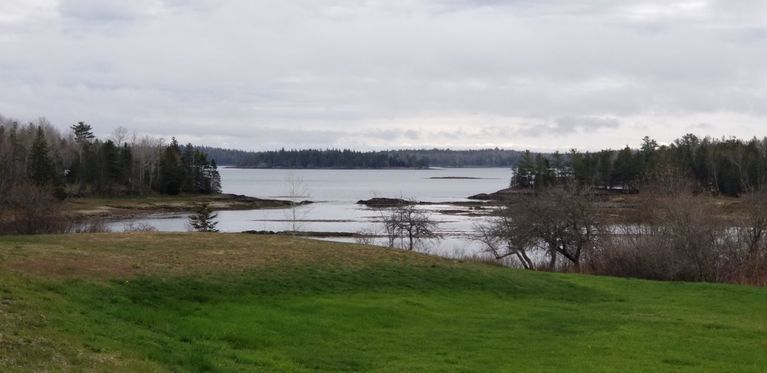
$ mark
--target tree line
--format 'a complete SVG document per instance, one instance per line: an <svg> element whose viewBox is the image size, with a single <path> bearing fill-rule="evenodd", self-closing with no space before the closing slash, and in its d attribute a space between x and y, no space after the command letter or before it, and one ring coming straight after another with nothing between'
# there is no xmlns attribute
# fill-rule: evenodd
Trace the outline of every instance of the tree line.
<svg viewBox="0 0 767 373"><path fill-rule="evenodd" d="M593 152L572 151L568 154L536 154L525 152L515 170L511 190L503 197L496 215L478 229L478 238L494 258L527 269L560 270L664 280L709 281L767 285L767 139L703 138L688 134L667 145L661 145L646 136L639 147ZM609 190L635 194L615 199ZM717 194L736 198L716 198Z"/></svg>
<svg viewBox="0 0 767 373"><path fill-rule="evenodd" d="M767 286L767 193L760 190L741 195L734 212L726 213L717 200L703 193L695 193L695 181L678 174L671 174L642 185L643 191L631 199L635 207L621 212L608 195L574 183L535 189L504 201L493 217L478 227L478 239L492 257L506 264L532 270L563 271L664 280L722 282Z"/></svg>
<svg viewBox="0 0 767 373"><path fill-rule="evenodd" d="M523 152L511 150L497 149L463 150L439 149L364 151L329 149L281 150L256 152L208 147L200 147L199 150L218 160L222 164L246 168L278 168L301 169L324 168L417 168L440 167L511 167L516 165Z"/></svg>
<svg viewBox="0 0 767 373"><path fill-rule="evenodd" d="M161 194L198 193L220 193L220 176L218 172L216 162L190 144L182 146L173 138L168 145L159 139L148 137L135 137L128 139L126 129L117 129L110 139L97 139L91 126L83 122L76 123L70 127L70 132L63 134L44 119L24 124L0 116L0 224L0 230L24 233L45 230L44 224L34 222L35 204L52 208L55 201L73 197Z"/></svg>
<svg viewBox="0 0 767 373"><path fill-rule="evenodd" d="M734 138L700 138L692 134L688 134L667 145L660 145L653 139L645 137L638 148L609 149L595 152L581 152L574 150L567 154L534 154L528 151L522 155L515 169L514 186L538 188L572 182L599 189L617 189L636 192L639 186L670 172L678 173L695 182L696 190L732 196L763 189L767 184L767 138L746 140Z"/></svg>

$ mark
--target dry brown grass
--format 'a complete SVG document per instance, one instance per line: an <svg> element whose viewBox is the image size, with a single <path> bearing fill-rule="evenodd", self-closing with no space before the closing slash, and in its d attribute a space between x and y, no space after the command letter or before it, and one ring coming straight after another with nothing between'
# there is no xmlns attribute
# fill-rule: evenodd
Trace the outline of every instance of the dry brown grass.
<svg viewBox="0 0 767 373"><path fill-rule="evenodd" d="M122 216L139 215L152 213L190 211L194 210L198 204L205 203L218 210L234 210L280 208L289 207L289 201L263 199L229 194L212 194L210 195L178 195L174 196L162 195L138 196L104 197L72 198L66 201L66 210L76 215L91 216Z"/></svg>
<svg viewBox="0 0 767 373"><path fill-rule="evenodd" d="M336 265L352 268L358 268L373 264L390 263L418 265L428 265L436 263L451 263L445 259L381 248L312 240L291 237L217 233L112 233L108 234L80 234L19 237L0 239L0 265L10 270L36 275L51 277L100 279L127 278L143 275L188 275L218 272L237 273L253 269L283 266Z"/></svg>

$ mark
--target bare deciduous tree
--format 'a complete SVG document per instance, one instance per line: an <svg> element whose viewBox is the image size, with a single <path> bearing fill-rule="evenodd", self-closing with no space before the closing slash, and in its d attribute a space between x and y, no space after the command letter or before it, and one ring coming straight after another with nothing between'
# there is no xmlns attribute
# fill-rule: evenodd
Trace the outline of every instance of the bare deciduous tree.
<svg viewBox="0 0 767 373"><path fill-rule="evenodd" d="M531 250L543 249L548 257L548 270L555 270L559 268L558 258L566 259L565 265L571 265L580 272L583 257L591 252L599 242L603 225L593 197L587 190L558 187L543 190L534 194L525 195L506 204L495 219L480 229L481 240L485 246L486 250L500 259L512 255L517 257L525 268L534 268L535 264L528 255Z"/></svg>
<svg viewBox="0 0 767 373"><path fill-rule="evenodd" d="M300 176L291 173L286 177L287 193L286 197L290 200L289 211L288 209L286 218L287 218L289 225L289 229L292 234L295 234L304 228L303 220L308 213L309 213L306 201L309 195L307 184Z"/></svg>
<svg viewBox="0 0 767 373"><path fill-rule="evenodd" d="M533 237L520 223L516 225L510 209L504 208L495 216L485 223L475 226L478 233L477 240L483 244L485 251L492 255L496 260L504 260L510 257L515 258L524 269L535 269L535 264L528 254L528 251L534 246Z"/></svg>
<svg viewBox="0 0 767 373"><path fill-rule="evenodd" d="M129 132L127 128L121 126L116 128L115 128L111 134L110 139L118 146L122 146L128 139L128 134Z"/></svg>
<svg viewBox="0 0 767 373"><path fill-rule="evenodd" d="M441 237L437 231L438 227L438 223L433 220L428 211L418 208L416 200L406 200L405 203L382 210L382 217L385 233L390 247L394 247L399 240L400 248L413 251L419 244L425 240L434 239Z"/></svg>

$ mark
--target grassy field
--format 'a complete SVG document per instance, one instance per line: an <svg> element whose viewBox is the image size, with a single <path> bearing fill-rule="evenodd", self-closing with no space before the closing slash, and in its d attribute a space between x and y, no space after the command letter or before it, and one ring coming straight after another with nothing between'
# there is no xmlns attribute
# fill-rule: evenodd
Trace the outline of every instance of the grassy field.
<svg viewBox="0 0 767 373"><path fill-rule="evenodd" d="M723 285L655 282L589 276L525 272L485 264L465 263L393 250L280 237L237 234L139 234L0 237L0 371L59 370L206 371L260 370L267 371L659 371L763 371L767 365L767 289Z"/></svg>

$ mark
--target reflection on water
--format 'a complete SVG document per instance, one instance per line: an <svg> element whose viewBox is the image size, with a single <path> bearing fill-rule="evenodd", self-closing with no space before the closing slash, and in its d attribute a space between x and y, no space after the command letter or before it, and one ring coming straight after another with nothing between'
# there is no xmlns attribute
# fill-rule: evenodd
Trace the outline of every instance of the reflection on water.
<svg viewBox="0 0 767 373"><path fill-rule="evenodd" d="M496 168L435 169L431 170L271 170L222 168L221 172L223 192L253 196L261 198L288 199L298 187L302 192L300 198L317 202L296 207L295 211L288 209L273 209L218 212L218 228L225 232L239 232L249 230L281 231L290 229L295 217L303 231L331 232L380 232L380 212L355 203L359 200L378 196L385 197L405 197L427 202L467 201L466 197L478 193L495 191L507 187L511 173L508 169ZM480 246L470 238L474 226L481 218L459 214L441 214L439 210L448 210L469 212L468 208L442 204L422 206L435 213L431 217L440 223L438 228L445 237L438 242L433 243L429 251L451 256L459 256L477 252ZM133 222L147 223L162 231L189 231L186 214L164 214L146 218L118 221L111 224L112 230L121 231L124 225ZM354 241L347 238L332 238L338 241ZM449 179L443 177L458 177Z"/></svg>

